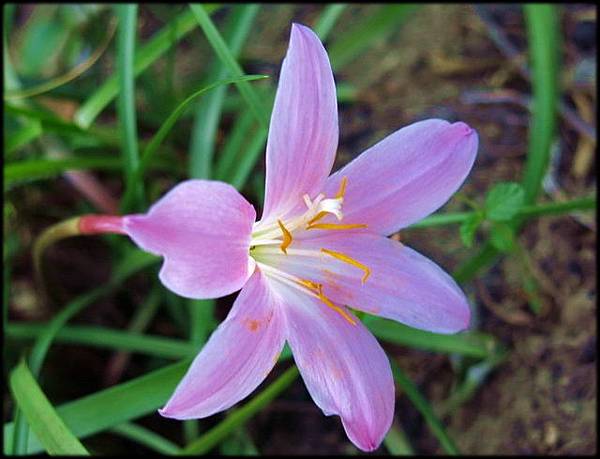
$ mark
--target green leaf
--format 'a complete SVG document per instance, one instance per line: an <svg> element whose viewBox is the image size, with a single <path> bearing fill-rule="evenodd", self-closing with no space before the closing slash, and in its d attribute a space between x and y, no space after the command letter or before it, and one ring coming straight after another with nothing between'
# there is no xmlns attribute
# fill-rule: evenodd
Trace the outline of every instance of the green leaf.
<svg viewBox="0 0 600 459"><path fill-rule="evenodd" d="M67 427L41 390L23 359L18 366L12 371L10 378L10 387L13 395L20 409L25 416L31 428L38 438L46 452L52 455L90 455L71 431Z"/></svg>
<svg viewBox="0 0 600 459"><path fill-rule="evenodd" d="M276 380L269 385L261 392L244 405L231 411L224 420L208 431L195 441L189 444L182 450L182 454L187 455L195 455L205 453L218 444L240 426L244 424L250 417L263 408L292 383L297 377L299 373L297 367L292 366Z"/></svg>
<svg viewBox="0 0 600 459"><path fill-rule="evenodd" d="M133 209L138 211L144 200L144 188L137 172L140 164L138 146L136 107L135 101L134 62L138 5L132 4L117 4L115 8L119 21L117 41L117 72L120 89L117 106L117 110L122 143L121 148L123 158L125 186L124 197L131 196L130 200L122 199L120 209L124 214Z"/></svg>
<svg viewBox="0 0 600 459"><path fill-rule="evenodd" d="M83 438L147 414L151 413L163 405L171 394L189 366L192 359L188 359L146 374L145 375L59 406L56 411L69 429L79 438ZM29 435L28 453L33 454L41 451L41 445L37 436ZM4 433L5 445L10 444L13 432L13 423L4 424Z"/></svg>
<svg viewBox="0 0 600 459"><path fill-rule="evenodd" d="M483 220L481 213L475 212L462 222L459 229L459 232L461 240L466 247L472 247L476 231Z"/></svg>
<svg viewBox="0 0 600 459"><path fill-rule="evenodd" d="M101 327L80 325L64 326L54 337L54 342L73 344L125 351L136 352L168 359L180 359L195 355L199 348L184 340L129 332ZM6 326L6 339L28 339L35 338L48 327L48 323L15 323L9 322Z"/></svg>
<svg viewBox="0 0 600 459"><path fill-rule="evenodd" d="M510 182L497 183L488 193L485 202L485 209L486 215L490 220L500 222L509 221L519 213L524 203L524 189L518 183Z"/></svg>
<svg viewBox="0 0 600 459"><path fill-rule="evenodd" d="M338 35L329 48L329 57L334 71L339 69L358 57L361 53L367 50L376 40L382 40L391 33L397 31L400 25L404 22L418 9L419 5L407 4L396 5L392 4L388 5L380 5L376 12L364 19L356 22L356 25L346 28L344 32Z"/></svg>
<svg viewBox="0 0 600 459"><path fill-rule="evenodd" d="M394 456L404 455L414 455L415 453L404 431L399 427L398 423L394 423L384 438L383 442L390 454Z"/></svg>
<svg viewBox="0 0 600 459"><path fill-rule="evenodd" d="M203 103L198 105L192 131L190 145L190 178L210 179L212 175L213 154L215 149L218 128L227 88L221 87L211 93ZM225 35L234 59L237 59L247 39L260 6L256 4L250 4L234 7L228 19ZM207 80L221 80L226 78L230 72L225 64L216 57Z"/></svg>
<svg viewBox="0 0 600 459"><path fill-rule="evenodd" d="M141 444L161 454L175 455L179 453L180 449L176 444L148 429L139 425L131 423L124 423L110 429L110 431L114 433L130 439L137 443Z"/></svg>
<svg viewBox="0 0 600 459"><path fill-rule="evenodd" d="M205 34L207 39L217 55L228 69L232 76L236 77L243 76L244 72L242 68L238 63L233 54L223 39L204 7L199 4L190 4L189 6ZM269 120L268 112L264 107L262 102L258 95L250 85L246 81L241 81L236 84L242 96L245 100L258 121L264 128L268 128Z"/></svg>
<svg viewBox="0 0 600 459"><path fill-rule="evenodd" d="M324 42L327 38L333 27L339 18L341 14L347 6L346 4L331 4L325 7L318 20L314 27L315 33L319 36L320 40Z"/></svg>
<svg viewBox="0 0 600 459"><path fill-rule="evenodd" d="M452 335L438 334L412 328L394 321L367 315L363 321L364 325L378 338L394 343L428 351L460 354L477 358L484 358L496 351L498 344L492 336L484 333L476 332L465 332Z"/></svg>
<svg viewBox="0 0 600 459"><path fill-rule="evenodd" d="M169 48L187 35L195 28L196 22L192 13L186 10L153 36L151 40L136 51L134 62L134 75L138 76L166 52ZM74 115L74 119L77 125L86 128L90 126L99 114L117 95L120 89L117 75L113 74L90 96ZM218 9L218 5L205 5L205 9L210 13Z"/></svg>
<svg viewBox="0 0 600 459"><path fill-rule="evenodd" d="M532 114L529 126L529 132L528 151L522 183L525 191L525 204L534 203L541 187L543 178L546 173L549 162L551 146L555 133L557 118L557 109L560 92L559 84L560 72L559 60L560 44L560 20L556 4L527 4L523 6L529 41L529 54L531 62L532 86Z"/></svg>
<svg viewBox="0 0 600 459"><path fill-rule="evenodd" d="M490 236L490 240L493 246L499 251L507 253L512 251L515 243L514 239L515 239L514 229L510 226L506 224L502 223L495 223L491 229Z"/></svg>
<svg viewBox="0 0 600 459"><path fill-rule="evenodd" d="M164 122L142 153L142 157L140 166L136 171L137 180L141 180L142 175L154 157L155 153L174 125L192 101L214 88L224 85L244 81L249 81L267 78L265 75L246 75L246 76L228 79L215 82L193 93L180 103ZM124 201L131 199L130 197L125 197Z"/></svg>
<svg viewBox="0 0 600 459"><path fill-rule="evenodd" d="M426 398L422 395L417 387L400 368L394 360L390 361L393 375L395 381L417 409L423 416L431 431L438 440L446 453L450 455L456 455L461 454L453 440L449 437L440 420L436 415Z"/></svg>
<svg viewBox="0 0 600 459"><path fill-rule="evenodd" d="M25 123L17 130L11 133L5 137L4 146L5 154L8 155L18 150L28 144L42 135L43 131L41 123L36 120L32 120Z"/></svg>

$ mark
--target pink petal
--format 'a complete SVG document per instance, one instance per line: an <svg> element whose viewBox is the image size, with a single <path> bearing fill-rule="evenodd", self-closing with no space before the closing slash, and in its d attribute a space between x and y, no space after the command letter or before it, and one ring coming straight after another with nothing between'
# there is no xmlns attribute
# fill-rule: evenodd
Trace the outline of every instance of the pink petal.
<svg viewBox="0 0 600 459"><path fill-rule="evenodd" d="M453 333L466 329L469 325L470 311L466 297L454 280L434 262L405 245L378 235L363 233L342 237L339 233L304 239L296 239L288 249L289 256L276 256L265 260L280 269L302 278L323 284L323 293L333 300L359 310L398 321L413 327L439 333ZM363 285L362 278L365 273L360 269L324 253L320 257L292 256L294 248L318 251L323 248L344 254L370 268L370 275Z"/></svg>
<svg viewBox="0 0 600 459"><path fill-rule="evenodd" d="M195 359L190 368L163 409L159 411L162 416L178 419L203 418L226 409L249 395L264 380L275 364L284 345L283 322L280 307L261 273L257 270L240 293L226 319L211 336L207 343Z"/></svg>
<svg viewBox="0 0 600 459"><path fill-rule="evenodd" d="M188 180L177 185L151 207L146 215L132 215L124 217L125 230L137 245L149 252L164 256L165 260L160 273L160 279L167 288L182 296L193 298L213 298L229 294L241 288L254 270L254 262L249 256L250 239L256 211L232 186L222 182L199 180Z"/></svg>
<svg viewBox="0 0 600 459"><path fill-rule="evenodd" d="M478 145L478 137L475 131L461 121L451 124L443 120L431 119L412 124L395 132L373 146L328 179L325 189L326 196L336 195L342 177L346 176L348 180L343 208L345 221L368 224L370 231L388 235L423 218L443 205L462 184L474 163Z"/></svg>
<svg viewBox="0 0 600 459"><path fill-rule="evenodd" d="M322 302L276 281L272 281L286 306L283 310L286 316L287 338L295 360L309 392L314 401L323 411L325 415L339 415L349 439L363 451L372 451L379 446L392 423L395 399L393 379L388 359L377 341L358 319L352 316L356 323L352 324Z"/></svg>
<svg viewBox="0 0 600 459"><path fill-rule="evenodd" d="M312 198L320 192L333 165L338 141L338 125L336 91L332 72L326 51L316 35L307 27L293 23L288 51L283 63L270 124L266 155L266 183L265 202L262 221L272 220L283 217L298 205L303 206L302 196L307 193Z"/></svg>

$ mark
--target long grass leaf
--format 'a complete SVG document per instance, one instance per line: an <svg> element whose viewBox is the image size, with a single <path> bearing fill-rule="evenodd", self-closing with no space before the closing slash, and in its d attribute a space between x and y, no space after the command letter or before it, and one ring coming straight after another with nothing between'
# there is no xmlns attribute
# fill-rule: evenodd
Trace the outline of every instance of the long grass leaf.
<svg viewBox="0 0 600 459"><path fill-rule="evenodd" d="M551 146L555 133L556 125L557 105L559 96L558 83L559 74L558 55L560 48L560 30L558 14L555 5L547 4L530 4L523 5L528 34L531 64L533 97L532 106L532 115L530 120L528 153L522 183L525 190L525 202L529 204L534 203L540 189L549 162Z"/></svg>
<svg viewBox="0 0 600 459"><path fill-rule="evenodd" d="M79 438L83 438L147 414L151 413L163 405L171 394L189 366L191 358L172 365L150 372L145 375L59 406L56 411L73 434ZM28 445L28 452L32 454L39 452L42 448L37 436L30 435ZM11 441L13 433L13 423L6 423L4 427L4 433L5 445Z"/></svg>
<svg viewBox="0 0 600 459"><path fill-rule="evenodd" d="M188 455L205 453L221 442L237 428L242 425L253 415L265 406L290 385L295 380L299 373L297 367L293 366L287 370L281 376L243 406L232 411L227 415L225 419L181 450L181 454Z"/></svg>
<svg viewBox="0 0 600 459"><path fill-rule="evenodd" d="M117 72L120 86L120 90L117 102L117 111L121 136L125 186L124 197L121 204L121 211L138 210L143 203L144 195L143 181L139 180L138 169L140 164L138 146L136 107L135 101L134 62L138 5L132 4L121 4L115 6L119 21L117 41Z"/></svg>
<svg viewBox="0 0 600 459"><path fill-rule="evenodd" d="M455 442L449 436L427 400L420 392L417 387L400 368L394 361L391 361L392 372L395 380L398 385L407 396L424 418L431 431L438 440L445 452L450 455L456 455L460 454Z"/></svg>
<svg viewBox="0 0 600 459"><path fill-rule="evenodd" d="M377 337L383 340L398 344L428 351L458 354L478 358L485 358L497 351L499 345L495 338L488 334L477 332L470 332L451 335L439 334L416 329L391 320L366 315L364 322L365 326Z"/></svg>
<svg viewBox="0 0 600 459"><path fill-rule="evenodd" d="M86 449L66 426L61 418L56 412L38 385L23 359L20 364L12 371L10 378L10 387L15 400L27 419L29 424L46 451L51 455L89 455Z"/></svg>
<svg viewBox="0 0 600 459"><path fill-rule="evenodd" d="M159 31L144 45L137 50L134 62L134 72L135 76L139 75L159 58L173 45L189 34L196 27L196 22L192 13L187 9ZM84 128L90 127L100 112L112 102L119 92L120 87L117 76L115 73L105 81L86 101L77 111L74 116L75 123ZM210 13L218 9L219 5L205 5L206 11Z"/></svg>
<svg viewBox="0 0 600 459"><path fill-rule="evenodd" d="M360 21L355 25L348 28L334 40L329 48L329 55L333 70L338 70L356 58L377 40L381 40L394 31L416 11L419 5L407 4L403 4L397 5L391 4L389 5L380 5L376 11L365 19Z"/></svg>
<svg viewBox="0 0 600 459"><path fill-rule="evenodd" d="M170 359L180 359L195 355L199 348L183 340L116 330L93 326L73 325L64 327L55 335L54 342L83 345L101 348L135 352ZM45 323L40 324L36 323L7 323L6 328L6 335L8 339L29 339L36 338L49 325Z"/></svg>
<svg viewBox="0 0 600 459"><path fill-rule="evenodd" d="M179 453L180 449L176 444L152 431L139 425L131 423L124 423L110 429L110 432L117 434L147 447L152 450L162 454L174 455Z"/></svg>
<svg viewBox="0 0 600 459"><path fill-rule="evenodd" d="M204 7L199 4L189 4L190 8L216 54L222 61L226 65L232 76L243 76L244 72L212 21ZM251 110L260 124L267 129L269 120L268 112L265 109L258 95L247 82L242 81L236 85Z"/></svg>
<svg viewBox="0 0 600 459"><path fill-rule="evenodd" d="M210 179L212 175L212 166L216 140L216 136L227 88L222 87L217 89L207 96L205 101L198 106L195 117L190 144L190 178ZM257 3L234 7L225 33L226 41L234 59L237 59L251 29L252 25L260 7ZM211 70L209 80L221 80L227 77L229 70L221 60L216 60Z"/></svg>

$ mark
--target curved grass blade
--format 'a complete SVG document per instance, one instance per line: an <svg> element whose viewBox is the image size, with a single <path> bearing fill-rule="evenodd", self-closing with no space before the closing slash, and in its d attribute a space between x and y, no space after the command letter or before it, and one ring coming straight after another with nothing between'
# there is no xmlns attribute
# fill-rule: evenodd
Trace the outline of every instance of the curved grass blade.
<svg viewBox="0 0 600 459"><path fill-rule="evenodd" d="M318 35L321 41L325 41L329 35L333 27L339 18L341 14L347 6L346 4L332 4L326 6L320 16L314 28L315 33Z"/></svg>
<svg viewBox="0 0 600 459"><path fill-rule="evenodd" d="M396 422L394 422L385 437L383 442L388 451L391 455L398 456L414 455L415 453L405 433Z"/></svg>
<svg viewBox="0 0 600 459"><path fill-rule="evenodd" d="M139 417L150 413L162 406L171 394L191 363L191 358L146 374L122 384L117 385L71 402L66 403L57 407L56 411L73 434L79 438L83 438ZM39 452L42 448L40 441L36 436L30 435L28 442L28 453L33 454ZM13 434L13 423L6 423L4 427L4 433L5 445L11 441Z"/></svg>
<svg viewBox="0 0 600 459"><path fill-rule="evenodd" d="M103 40L96 50L86 59L75 67L70 70L66 73L33 87L6 92L4 95L5 100L26 98L36 96L48 92L69 82L77 78L93 66L106 50L116 29L116 21L111 21L107 32Z"/></svg>
<svg viewBox="0 0 600 459"><path fill-rule="evenodd" d="M223 39L204 7L198 3L188 5L217 55L227 67L233 76L239 77L244 75L244 71L238 63L233 54ZM268 112L264 107L258 95L247 82L241 81L236 84L242 96L245 100L258 121L263 127L268 128L269 120Z"/></svg>
<svg viewBox="0 0 600 459"><path fill-rule="evenodd" d="M138 49L134 61L134 75L138 76L167 51L173 45L190 33L196 27L196 22L192 13L186 10L155 34L152 39ZM74 115L75 124L87 129L94 121L99 114L117 95L120 89L116 74L108 78L87 100ZM219 5L205 5L205 9L210 13L218 9Z"/></svg>
<svg viewBox="0 0 600 459"><path fill-rule="evenodd" d="M210 179L212 175L213 154L215 149L216 137L227 87L220 87L208 95L204 103L198 105L191 136L190 147L190 178ZM247 38L260 7L256 4L234 6L225 31L227 43L235 59L237 59ZM230 72L221 60L216 60L213 64L208 81L225 79Z"/></svg>
<svg viewBox="0 0 600 459"><path fill-rule="evenodd" d="M208 451L218 444L234 431L238 427L244 423L253 415L265 406L290 385L295 380L299 373L297 367L294 366L290 368L260 393L242 407L233 410L227 415L225 419L181 450L181 454L185 455L196 454L202 454Z"/></svg>
<svg viewBox="0 0 600 459"><path fill-rule="evenodd" d="M394 321L366 315L363 322L375 336L383 340L410 347L434 352L453 353L476 358L486 358L498 351L499 345L495 338L490 335L479 332L472 332L450 335L433 333L409 327Z"/></svg>
<svg viewBox="0 0 600 459"><path fill-rule="evenodd" d="M381 40L394 31L418 9L419 5L411 4L403 4L397 5L391 4L389 5L380 5L378 10L364 20L359 22L354 26L347 29L344 33L339 35L329 48L329 55L334 72L338 70L356 58L377 40Z"/></svg>
<svg viewBox="0 0 600 459"><path fill-rule="evenodd" d="M429 403L420 392L417 387L404 373L396 363L392 359L391 364L393 376L396 382L414 405L423 416L431 431L435 435L445 452L450 455L458 455L460 453L454 442L447 434L441 422L436 415Z"/></svg>
<svg viewBox="0 0 600 459"><path fill-rule="evenodd" d="M124 423L110 429L110 432L120 435L161 454L175 455L179 453L180 449L178 446L169 440L142 426L132 423Z"/></svg>
<svg viewBox="0 0 600 459"><path fill-rule="evenodd" d="M35 380L24 360L12 371L10 378L10 385L11 391L19 407L24 414L31 428L36 434L44 448L51 455L90 455L79 441L65 425L44 394Z"/></svg>
<svg viewBox="0 0 600 459"><path fill-rule="evenodd" d="M265 75L247 75L242 77L232 78L215 82L197 91L189 96L177 106L161 126L157 132L142 153L140 165L136 171L136 180L141 181L145 170L162 142L166 137L175 123L183 113L190 103L200 96L214 88L227 84L235 83L241 81L249 81L267 78L269 77ZM127 203L130 198L126 196L123 201Z"/></svg>

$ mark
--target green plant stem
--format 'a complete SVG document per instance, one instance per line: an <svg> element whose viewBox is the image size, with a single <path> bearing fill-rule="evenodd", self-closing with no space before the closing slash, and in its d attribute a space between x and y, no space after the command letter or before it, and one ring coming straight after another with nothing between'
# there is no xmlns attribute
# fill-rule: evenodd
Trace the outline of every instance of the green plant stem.
<svg viewBox="0 0 600 459"><path fill-rule="evenodd" d="M122 143L122 151L124 159L124 172L125 190L121 208L122 213L130 211L129 205L125 206L124 203L128 203L127 197L132 195L133 209L137 209L143 202L143 182L139 180L137 171L140 164L137 138L134 71L135 42L138 4L122 4L115 7L119 18L117 68L121 90L119 94L117 107Z"/></svg>
<svg viewBox="0 0 600 459"><path fill-rule="evenodd" d="M553 202L524 206L517 214L518 217L529 218L542 216L567 214L578 211L583 211L595 209L597 202L595 197L585 197L568 201L560 202ZM422 228L440 226L452 224L459 224L470 218L476 212L461 212L459 213L445 213L432 215L410 226L408 229Z"/></svg>
<svg viewBox="0 0 600 459"><path fill-rule="evenodd" d="M557 10L555 5L547 4L527 4L523 6L528 36L532 75L532 114L529 127L529 144L522 184L525 191L525 204L534 203L539 192L549 162L551 146L555 132L557 113L557 104L559 96L558 78L559 74L558 55L560 48L559 32L560 28Z"/></svg>
<svg viewBox="0 0 600 459"><path fill-rule="evenodd" d="M203 6L199 4L189 4L190 8L204 32L209 42L218 56L227 67L234 77L244 76L244 71L236 60ZM269 118L268 111L264 108L261 100L248 82L241 81L236 84L242 96L248 104L250 109L254 114L263 127L267 128L269 123Z"/></svg>
<svg viewBox="0 0 600 459"><path fill-rule="evenodd" d="M392 372L395 381L423 416L431 431L439 441L445 452L450 455L456 455L461 454L453 441L446 432L441 422L435 414L429 403L422 395L417 387L404 373L395 361L391 361Z"/></svg>
<svg viewBox="0 0 600 459"><path fill-rule="evenodd" d="M314 30L321 40L321 41L325 41L329 35L333 27L339 18L341 14L347 6L346 4L331 4L325 7L318 20L314 27Z"/></svg>
<svg viewBox="0 0 600 459"><path fill-rule="evenodd" d="M245 422L255 413L265 406L290 385L295 380L299 373L297 367L293 366L287 370L276 380L267 387L250 401L243 406L230 412L224 420L208 431L199 438L182 449L181 453L185 455L198 454L202 454L208 451L224 439L234 430Z"/></svg>
<svg viewBox="0 0 600 459"><path fill-rule="evenodd" d="M175 455L180 452L180 448L175 444L169 440L142 426L132 423L124 423L109 429L109 431L127 438L145 446L161 454Z"/></svg>

